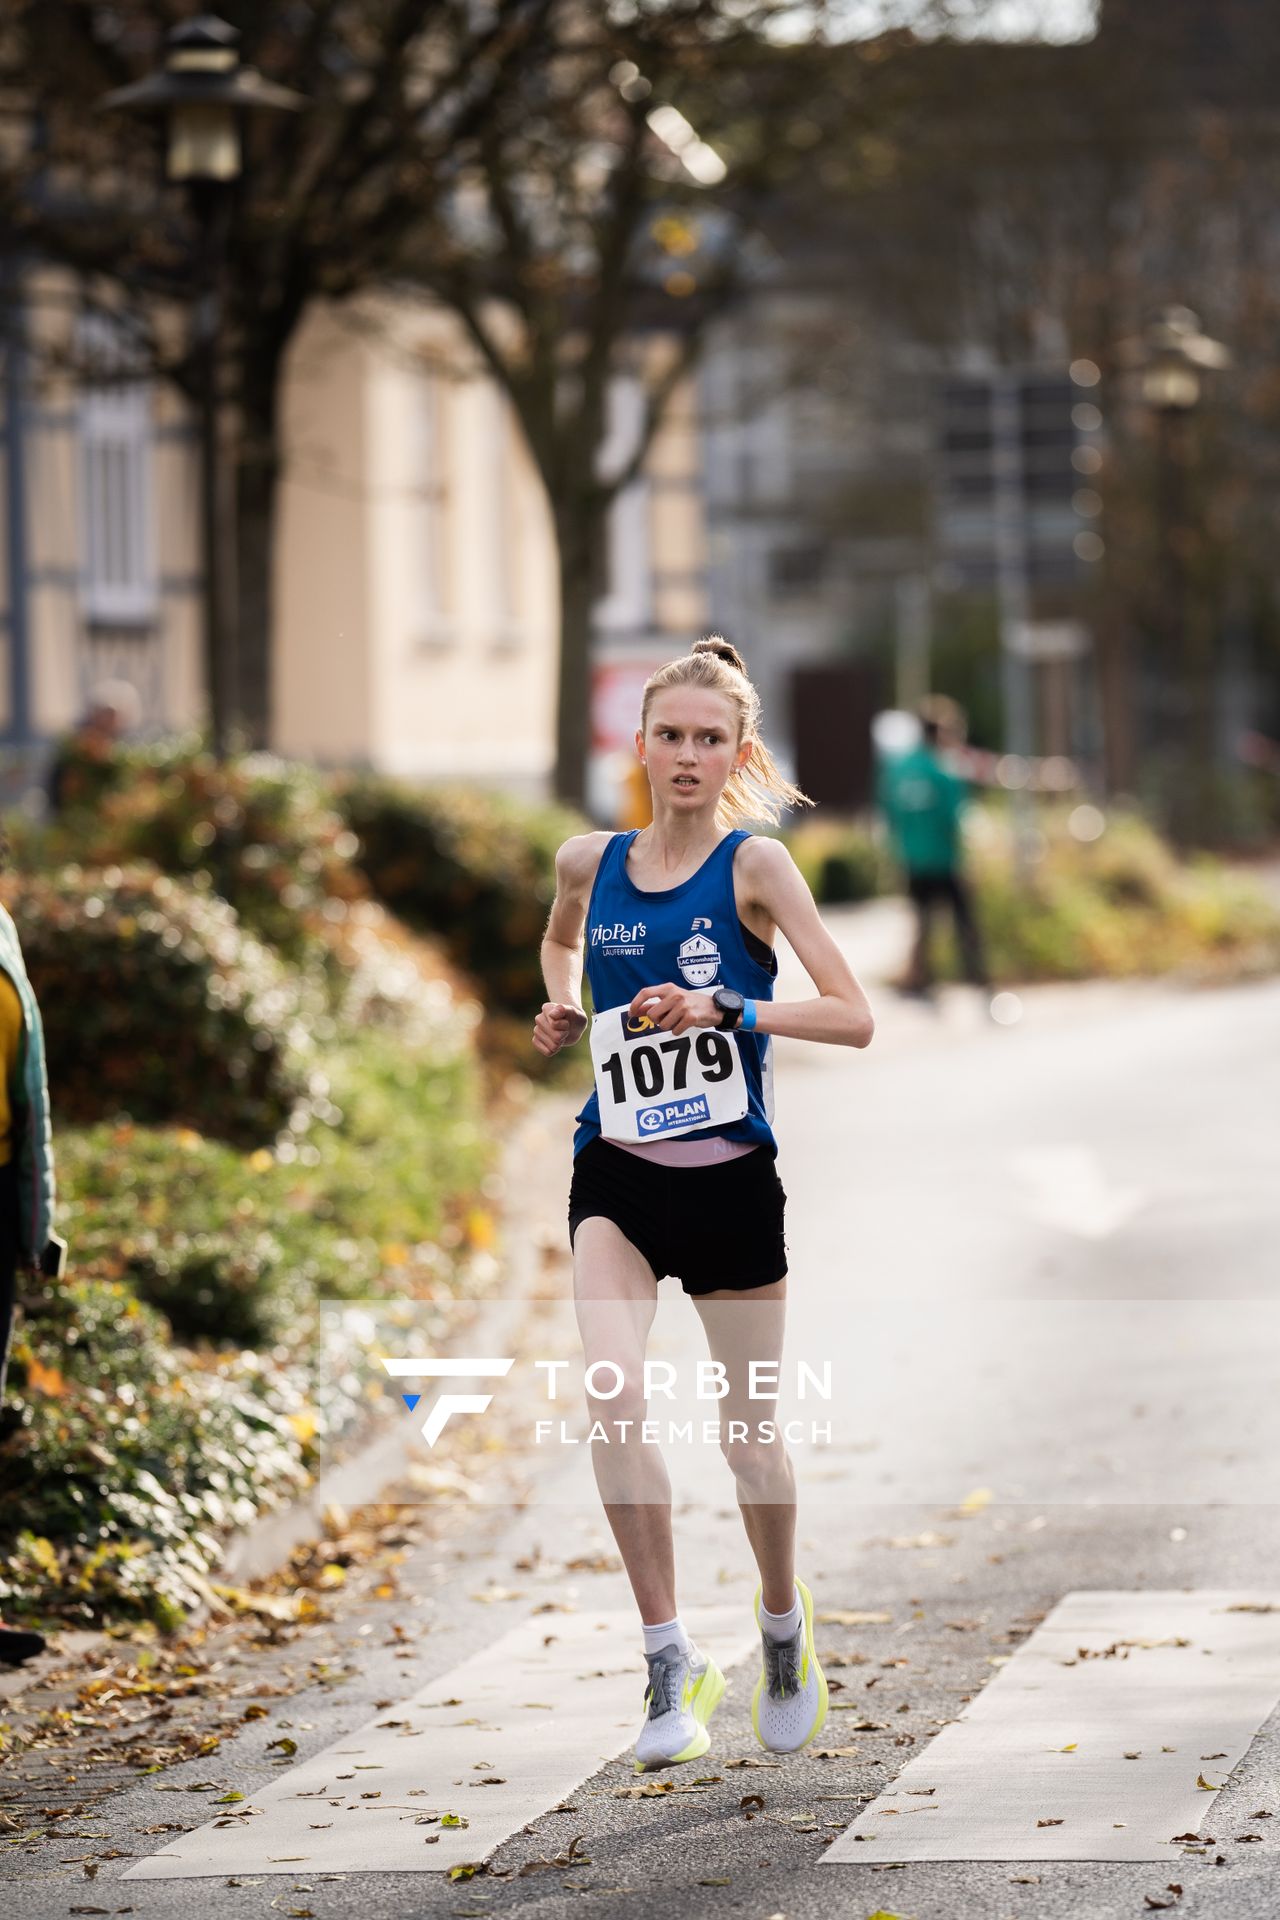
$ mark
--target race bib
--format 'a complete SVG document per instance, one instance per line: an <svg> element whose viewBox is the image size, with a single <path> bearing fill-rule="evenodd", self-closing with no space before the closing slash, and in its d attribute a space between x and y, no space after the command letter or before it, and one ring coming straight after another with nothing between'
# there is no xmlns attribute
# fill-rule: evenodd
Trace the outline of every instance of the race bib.
<svg viewBox="0 0 1280 1920"><path fill-rule="evenodd" d="M677 1036L654 1026L647 1015L629 1016L625 1005L593 1015L590 1042L603 1138L632 1144L669 1137L742 1118L748 1110L748 1087L735 1035L701 1027Z"/></svg>

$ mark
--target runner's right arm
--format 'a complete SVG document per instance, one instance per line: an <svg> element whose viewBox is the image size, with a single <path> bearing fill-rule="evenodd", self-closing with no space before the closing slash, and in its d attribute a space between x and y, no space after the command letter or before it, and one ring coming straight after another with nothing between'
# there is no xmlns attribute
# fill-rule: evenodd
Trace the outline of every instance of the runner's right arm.
<svg viewBox="0 0 1280 1920"><path fill-rule="evenodd" d="M561 846L556 855L556 892L540 951L542 971L549 997L534 1020L533 1045L549 1058L565 1045L575 1043L585 1031L588 1017L581 1003L582 939L591 889L603 849L611 835L598 831L572 837Z"/></svg>

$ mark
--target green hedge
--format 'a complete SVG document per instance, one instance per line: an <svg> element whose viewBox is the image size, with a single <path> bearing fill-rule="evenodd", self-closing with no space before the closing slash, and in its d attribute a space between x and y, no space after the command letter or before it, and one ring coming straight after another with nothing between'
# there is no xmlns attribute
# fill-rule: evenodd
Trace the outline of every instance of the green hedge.
<svg viewBox="0 0 1280 1920"><path fill-rule="evenodd" d="M201 1597L200 1579L220 1558L219 1532L304 1489L330 1426L345 1424L353 1408L334 1398L319 1416L296 1382L269 1361L242 1354L200 1367L174 1349L166 1321L122 1285L73 1276L63 1283L40 1283L10 1353L10 1381L24 1412L23 1426L0 1446L0 1606L9 1619L44 1618L82 1624L113 1616L146 1616L173 1628Z"/></svg>
<svg viewBox="0 0 1280 1920"><path fill-rule="evenodd" d="M864 900L893 889L894 880L888 856L874 829L863 820L824 815L787 829L781 836L819 904L840 904Z"/></svg>
<svg viewBox="0 0 1280 1920"><path fill-rule="evenodd" d="M42 1011L55 1124L88 1123L122 1111L137 1121L177 1122L251 1148L267 1141L304 1109L311 1089L313 1033L323 1034L324 998L240 925L232 908L205 888L190 887L141 864L92 872L74 866L48 875L8 876L4 890Z"/></svg>
<svg viewBox="0 0 1280 1920"><path fill-rule="evenodd" d="M315 955L328 902L362 898L368 889L353 865L357 842L334 805L326 775L263 752L217 760L196 734L120 750L105 764L89 763L85 775L87 804L69 807L61 818L35 828L15 823L15 857L22 866L48 869L72 863L93 868L121 866L141 860L211 890L234 907L242 924L286 957L299 962Z"/></svg>
<svg viewBox="0 0 1280 1920"><path fill-rule="evenodd" d="M539 949L554 891L554 861L557 848L570 835L587 830L588 822L563 808L519 802L511 797L458 787L425 788L379 778L359 777L338 783L337 798L347 823L360 840L358 863L380 899L409 924L443 938L453 959L483 986L486 996L508 1011L533 1014L544 998Z"/></svg>
<svg viewBox="0 0 1280 1920"><path fill-rule="evenodd" d="M1039 811L1029 878L1021 883L1013 857L1012 821L1007 814L975 808L970 831L970 861L993 977L1006 982L1183 973L1197 979L1224 979L1273 972L1280 963L1280 910L1252 880L1204 854L1184 864L1140 814L1116 807L1101 814L1106 826L1098 837L1082 841L1071 827L1076 810L1055 805ZM940 970L956 974L955 957L949 940Z"/></svg>

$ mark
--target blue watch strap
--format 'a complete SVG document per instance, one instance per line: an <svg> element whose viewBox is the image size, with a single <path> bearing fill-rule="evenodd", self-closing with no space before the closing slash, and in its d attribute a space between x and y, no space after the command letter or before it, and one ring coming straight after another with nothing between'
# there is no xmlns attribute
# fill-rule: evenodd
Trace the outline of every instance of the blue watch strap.
<svg viewBox="0 0 1280 1920"><path fill-rule="evenodd" d="M744 1031L754 1029L756 1025L757 1013L755 1000L745 998L738 1030Z"/></svg>

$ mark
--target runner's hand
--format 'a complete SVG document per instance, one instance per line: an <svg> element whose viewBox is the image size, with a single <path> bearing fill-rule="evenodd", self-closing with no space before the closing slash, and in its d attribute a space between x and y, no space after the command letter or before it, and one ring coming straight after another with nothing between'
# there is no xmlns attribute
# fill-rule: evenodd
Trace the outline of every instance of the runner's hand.
<svg viewBox="0 0 1280 1920"><path fill-rule="evenodd" d="M633 998L628 1009L629 1015L647 1014L654 1024L665 1031L679 1035L695 1028L717 1028L722 1016L708 993L681 988L671 983L643 988Z"/></svg>
<svg viewBox="0 0 1280 1920"><path fill-rule="evenodd" d="M564 1046L573 1044L580 1039L586 1028L588 1017L583 1007L547 1002L534 1019L533 1047L550 1058Z"/></svg>

